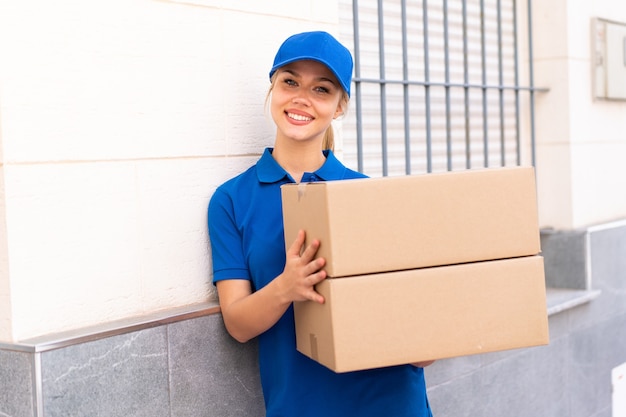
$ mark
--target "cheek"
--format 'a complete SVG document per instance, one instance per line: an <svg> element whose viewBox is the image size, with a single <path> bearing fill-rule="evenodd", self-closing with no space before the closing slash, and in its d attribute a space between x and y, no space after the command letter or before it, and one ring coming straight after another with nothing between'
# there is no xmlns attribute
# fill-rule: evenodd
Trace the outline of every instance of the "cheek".
<svg viewBox="0 0 626 417"><path fill-rule="evenodd" d="M269 111L273 119L275 119L282 114L282 110L283 106L282 104L281 97L273 94L269 101Z"/></svg>
<svg viewBox="0 0 626 417"><path fill-rule="evenodd" d="M290 100L292 96L286 89L279 85L276 85L272 90L271 98L270 102L275 103L281 105Z"/></svg>

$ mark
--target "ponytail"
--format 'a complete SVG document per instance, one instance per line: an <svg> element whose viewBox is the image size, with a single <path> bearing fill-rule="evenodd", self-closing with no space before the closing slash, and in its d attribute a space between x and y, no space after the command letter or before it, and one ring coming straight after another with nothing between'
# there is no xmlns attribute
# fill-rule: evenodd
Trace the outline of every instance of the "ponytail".
<svg viewBox="0 0 626 417"><path fill-rule="evenodd" d="M335 142L334 139L334 129L332 123L327 129L324 134L322 146L322 150L329 150L334 151ZM342 113L340 117L343 117L347 111L348 106L350 98L346 91L344 89L340 103L342 109Z"/></svg>
<svg viewBox="0 0 626 417"><path fill-rule="evenodd" d="M334 126L330 125L325 132L322 145L322 149L325 150L329 150L334 151L334 132L333 127Z"/></svg>

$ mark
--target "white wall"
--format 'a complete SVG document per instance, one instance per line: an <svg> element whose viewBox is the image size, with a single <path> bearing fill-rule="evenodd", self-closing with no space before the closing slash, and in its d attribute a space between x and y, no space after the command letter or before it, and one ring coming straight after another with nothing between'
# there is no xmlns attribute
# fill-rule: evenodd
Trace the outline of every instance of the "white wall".
<svg viewBox="0 0 626 417"><path fill-rule="evenodd" d="M591 2L568 0L553 0L545 2L533 1L534 29L535 85L551 89L548 93L540 93L537 97L537 169L540 216L542 226L563 229L576 228L626 218L626 115L626 102L602 101L593 99L592 26L592 18L598 17L626 23L626 3L604 0Z"/></svg>
<svg viewBox="0 0 626 417"><path fill-rule="evenodd" d="M314 28L338 32L337 0L280 1L244 1L90 0L28 1L0 0L0 341L12 341L202 301L213 298L206 221L206 204L216 185L253 163L262 149L273 142L273 128L263 110L268 70L279 43L289 34ZM554 0L547 2L534 1L535 85L551 89L537 98L537 163L541 225L567 229L626 217L626 103L593 101L591 83L591 17L598 16L626 22L626 3L609 0L594 1Z"/></svg>
<svg viewBox="0 0 626 417"><path fill-rule="evenodd" d="M14 341L182 305L205 301L213 297L205 209L215 186L252 164L264 147L273 143L273 128L262 108L269 83L267 76L276 48L287 35L307 29L337 29L337 8L335 0L294 2L222 1L161 1L135 0L27 2L0 0L0 233L0 341Z"/></svg>

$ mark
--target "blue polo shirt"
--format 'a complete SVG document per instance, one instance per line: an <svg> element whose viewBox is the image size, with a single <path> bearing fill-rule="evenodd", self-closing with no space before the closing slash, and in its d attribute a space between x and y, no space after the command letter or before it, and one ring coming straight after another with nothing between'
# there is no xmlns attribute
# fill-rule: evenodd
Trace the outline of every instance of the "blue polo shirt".
<svg viewBox="0 0 626 417"><path fill-rule="evenodd" d="M431 415L427 400L423 369L407 365L345 373L336 373L299 353L296 348L293 310L291 306L274 326L259 336L259 364L267 417L378 417L382 416L405 417L427 417ZM211 199L208 212L209 231L213 260L214 282L227 279L245 279L251 282L253 290L258 290L282 273L286 260L283 227L280 186L295 181L272 157L269 147L254 166L218 187ZM360 178L365 176L347 168L329 151L324 151L326 158L324 165L314 173L305 173L301 182L325 181Z"/></svg>

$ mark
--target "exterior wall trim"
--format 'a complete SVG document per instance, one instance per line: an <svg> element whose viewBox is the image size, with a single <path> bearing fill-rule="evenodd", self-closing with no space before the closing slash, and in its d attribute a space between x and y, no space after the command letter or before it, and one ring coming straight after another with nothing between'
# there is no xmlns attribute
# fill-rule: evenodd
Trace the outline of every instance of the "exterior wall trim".
<svg viewBox="0 0 626 417"><path fill-rule="evenodd" d="M217 301L208 302L164 310L143 316L138 316L65 332L56 333L28 339L14 343L0 341L0 350L16 351L30 353L39 353L114 336L199 317L217 314L221 311Z"/></svg>

